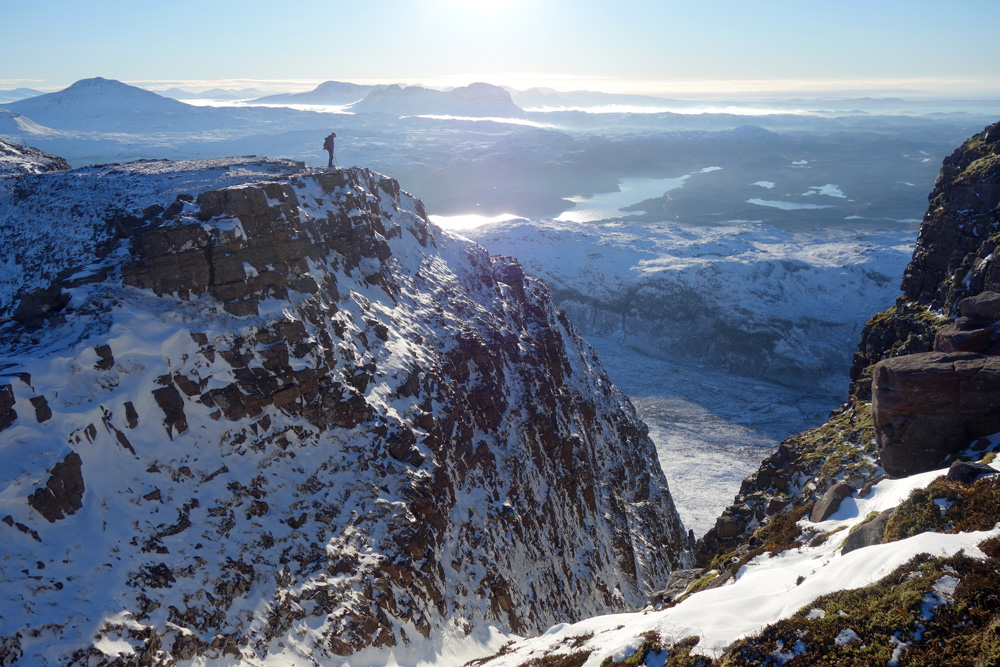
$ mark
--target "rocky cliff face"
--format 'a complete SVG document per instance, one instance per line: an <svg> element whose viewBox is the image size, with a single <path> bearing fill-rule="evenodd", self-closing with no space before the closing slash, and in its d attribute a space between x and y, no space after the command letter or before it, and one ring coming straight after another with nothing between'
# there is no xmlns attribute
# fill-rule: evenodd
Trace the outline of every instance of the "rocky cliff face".
<svg viewBox="0 0 1000 667"><path fill-rule="evenodd" d="M733 549L747 550L759 523L818 501L839 482L848 483L855 492L881 475L903 476L935 468L969 447L982 449L989 444L978 439L1000 430L1000 348L997 327L1000 313L1000 268L994 260L1000 237L1000 126L998 122L970 139L945 160L929 201L912 260L906 268L897 304L871 318L864 329L851 370L850 402L834 412L828 424L787 439L753 476L745 480L735 501L698 545L698 561L706 565L717 555Z"/></svg>
<svg viewBox="0 0 1000 667"><path fill-rule="evenodd" d="M861 398L870 398L871 368L881 358L930 351L933 347L935 334L949 319L959 315L957 304L964 298L988 291L1000 291L1000 265L995 268L994 253L1000 238L1000 123L996 123L970 139L945 160L931 194L912 259L905 272L896 305L873 318L865 329L851 370L852 394Z"/></svg>
<svg viewBox="0 0 1000 667"><path fill-rule="evenodd" d="M0 315L4 315L0 391L0 530L9 546L0 565L0 608L19 610L0 619L0 664L166 664L193 658L320 660L358 654L371 665L414 647L432 656L447 635L481 633L488 627L534 634L560 621L640 606L684 560L687 541L645 428L540 282L525 277L517 263L430 227L421 204L390 179L364 170L310 171L295 163L246 158L189 163L143 162L24 177L0 194L1 240L6 257Z"/></svg>

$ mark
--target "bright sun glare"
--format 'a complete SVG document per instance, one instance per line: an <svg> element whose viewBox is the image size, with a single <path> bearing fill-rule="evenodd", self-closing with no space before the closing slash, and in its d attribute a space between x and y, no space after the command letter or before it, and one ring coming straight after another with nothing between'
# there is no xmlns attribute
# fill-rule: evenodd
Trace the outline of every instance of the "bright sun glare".
<svg viewBox="0 0 1000 667"><path fill-rule="evenodd" d="M467 11L497 13L508 9L517 0L447 0L448 4L456 5L463 10Z"/></svg>

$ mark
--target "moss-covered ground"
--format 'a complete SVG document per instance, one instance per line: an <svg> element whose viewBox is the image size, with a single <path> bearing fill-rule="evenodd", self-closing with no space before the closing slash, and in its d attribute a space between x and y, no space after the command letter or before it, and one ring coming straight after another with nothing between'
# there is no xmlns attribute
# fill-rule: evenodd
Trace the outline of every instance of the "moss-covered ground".
<svg viewBox="0 0 1000 667"><path fill-rule="evenodd" d="M872 586L825 595L790 618L770 626L758 635L737 641L718 662L719 667L783 664L787 667L827 665L856 665L987 666L1000 664L1000 576L997 558L980 560L960 554L949 558L917 557ZM952 594L942 594L934 587L950 580L957 583Z"/></svg>
<svg viewBox="0 0 1000 667"><path fill-rule="evenodd" d="M994 527L1000 517L1000 475L993 475L968 484L940 477L925 488L916 490L895 510L888 520L882 543L900 540L925 532L940 532L949 533L988 530Z"/></svg>
<svg viewBox="0 0 1000 667"><path fill-rule="evenodd" d="M857 482L870 481L882 473L877 462L875 436L870 403L858 401L846 410L834 416L826 424L789 439L799 452L798 463L808 480L802 490L802 496L816 498L836 482L845 479Z"/></svg>

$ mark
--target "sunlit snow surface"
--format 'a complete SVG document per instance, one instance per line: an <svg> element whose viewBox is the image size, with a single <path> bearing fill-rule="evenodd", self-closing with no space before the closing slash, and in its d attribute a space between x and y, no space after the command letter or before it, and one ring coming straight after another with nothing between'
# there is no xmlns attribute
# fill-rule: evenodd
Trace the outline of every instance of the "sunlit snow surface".
<svg viewBox="0 0 1000 667"><path fill-rule="evenodd" d="M845 555L840 552L842 540L835 536L818 546L795 549L770 558L766 553L747 563L736 580L718 588L702 591L669 609L602 616L571 624L560 624L538 637L520 641L489 663L490 667L512 667L549 653L565 653L569 644L576 650L593 651L583 667L597 667L609 654L619 661L632 654L642 640L640 634L649 631L658 632L667 643L694 635L702 638L694 652L717 656L736 639L757 633L770 624L789 617L824 594L870 585L922 552L937 556L951 556L963 550L970 558L985 557L976 545L992 536L1000 535L1000 528L987 531L954 534L922 533L905 540L858 549ZM938 470L899 480L883 480L865 499L846 498L839 511L826 521L810 526L844 535L869 514L897 506L914 489L924 487L947 471ZM953 581L939 581L932 604L947 603ZM862 641L890 641L885 637L861 637Z"/></svg>

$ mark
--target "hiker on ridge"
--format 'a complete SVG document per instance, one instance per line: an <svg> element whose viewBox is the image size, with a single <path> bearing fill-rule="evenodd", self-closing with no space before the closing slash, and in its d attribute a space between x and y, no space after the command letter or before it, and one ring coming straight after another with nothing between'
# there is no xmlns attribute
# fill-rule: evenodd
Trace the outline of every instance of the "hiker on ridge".
<svg viewBox="0 0 1000 667"><path fill-rule="evenodd" d="M331 131L331 134L325 138L323 148L329 153L328 167L334 167L334 140L337 135Z"/></svg>

